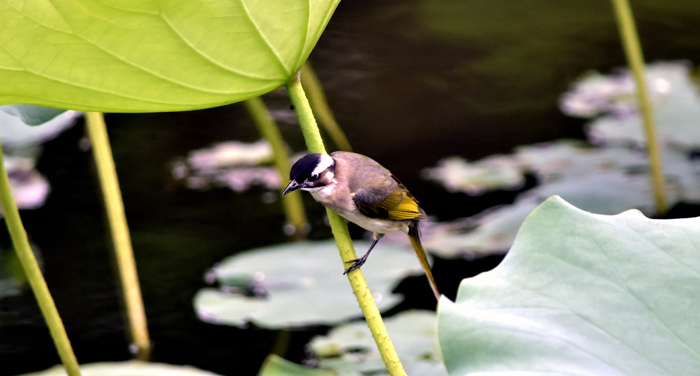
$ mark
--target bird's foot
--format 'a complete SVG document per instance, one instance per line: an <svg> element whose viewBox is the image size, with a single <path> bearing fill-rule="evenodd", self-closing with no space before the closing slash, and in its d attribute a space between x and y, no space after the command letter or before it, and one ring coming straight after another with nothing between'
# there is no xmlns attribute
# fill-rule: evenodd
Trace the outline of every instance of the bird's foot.
<svg viewBox="0 0 700 376"><path fill-rule="evenodd" d="M364 256L360 258L347 261L345 262L348 263L352 263L352 265L344 271L344 275L354 270L358 269L365 263L366 259Z"/></svg>

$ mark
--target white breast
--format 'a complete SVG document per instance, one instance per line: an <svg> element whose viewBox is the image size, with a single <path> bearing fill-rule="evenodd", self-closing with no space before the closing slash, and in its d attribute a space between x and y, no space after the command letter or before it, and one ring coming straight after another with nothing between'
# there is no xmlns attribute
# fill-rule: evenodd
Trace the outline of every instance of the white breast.
<svg viewBox="0 0 700 376"><path fill-rule="evenodd" d="M362 214L356 207L349 194L343 197L348 197L348 200L332 200L331 195L334 190L330 187L325 187L315 191L309 190L312 196L316 200L337 213L349 221L369 231L380 233L403 232L408 233L408 221L397 221L382 219L376 219L370 218Z"/></svg>

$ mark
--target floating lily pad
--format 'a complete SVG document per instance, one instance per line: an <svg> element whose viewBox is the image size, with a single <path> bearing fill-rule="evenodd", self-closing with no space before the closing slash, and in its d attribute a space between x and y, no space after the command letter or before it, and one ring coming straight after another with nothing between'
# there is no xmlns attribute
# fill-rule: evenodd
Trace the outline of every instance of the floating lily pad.
<svg viewBox="0 0 700 376"><path fill-rule="evenodd" d="M586 175L615 170L624 170L644 168L648 167L648 162L644 154L640 151L623 148L602 148L592 147L584 142L573 140L557 140L557 141L518 147L512 157L527 171L533 172L541 184L579 177Z"/></svg>
<svg viewBox="0 0 700 376"><path fill-rule="evenodd" d="M195 295L194 304L199 317L210 323L241 326L250 321L257 325L269 328L284 328L317 325L332 325L361 316L357 301L343 272L344 266L341 261L336 244L333 240L291 243L251 250L225 259L212 270L213 279L220 284L221 288L204 288ZM375 248L362 270L369 287L380 310L385 310L394 306L402 300L401 296L391 292L400 280L410 275L421 274L422 270L412 248L380 243ZM368 249L370 243L365 241L355 241L353 246L360 255ZM246 291L251 291L260 296L245 296Z"/></svg>
<svg viewBox="0 0 700 376"><path fill-rule="evenodd" d="M405 371L410 375L424 375L438 376L447 375L442 359L442 355L438 344L436 328L436 312L413 310L400 313L384 320L385 324ZM388 374L374 340L365 322L357 322L343 325L333 329L328 335L316 337L310 342L309 347L318 359L318 363L321 368L331 369L342 375L357 373L361 374L382 375Z"/></svg>
<svg viewBox="0 0 700 376"><path fill-rule="evenodd" d="M492 254L501 254L506 252L510 247L520 227L525 219L540 202L533 200L522 200L512 205L505 205L496 207L481 213L475 216L450 222L436 223L429 226L422 226L423 244L425 249L444 258L452 258L459 257L470 258Z"/></svg>
<svg viewBox="0 0 700 376"><path fill-rule="evenodd" d="M268 142L263 139L253 143L245 143L237 141L230 141L217 144L209 148L197 150L190 152L186 159L177 161L173 165L172 170L174 178L184 181L187 186L192 189L208 189L212 187L227 187L237 192L244 191L254 185L261 185L270 190L275 190L280 188L282 181L276 168L262 165L271 163L274 157L272 149Z"/></svg>
<svg viewBox="0 0 700 376"><path fill-rule="evenodd" d="M646 144L641 115L638 110L635 93L635 84L628 70L622 70L611 75L590 74L574 84L572 89L563 96L561 108L566 114L587 117L599 117L588 126L589 140L595 144L603 144L642 145ZM687 150L694 150L700 148L700 128L697 121L700 117L700 94L697 87L690 78L690 65L684 62L663 62L646 65L646 81L652 101L659 141L663 144Z"/></svg>
<svg viewBox="0 0 700 376"><path fill-rule="evenodd" d="M240 1L162 0L122 1L117 4L95 0L77 0L38 1L24 6L13 1L5 0L0 3L0 25L8 25L0 35L0 74L4 87L13 88L0 94L0 104L26 103L61 108L108 112L144 112L188 110L218 106L242 100L268 92L284 84L302 65L315 45L340 0L315 1L299 0Z"/></svg>
<svg viewBox="0 0 700 376"><path fill-rule="evenodd" d="M697 316L700 309L700 223L700 219L653 220L646 218L635 210L614 216L596 215L579 210L557 197L553 197L533 212L523 226L512 248L501 264L493 270L463 281L454 304L445 298L440 301L438 334L448 372L454 375L554 374L559 375L691 375L700 370L700 327Z"/></svg>
<svg viewBox="0 0 700 376"><path fill-rule="evenodd" d="M494 155L479 161L470 163L460 157L452 157L441 160L436 167L423 170L422 174L424 178L441 182L449 192L463 192L473 195L483 194L487 191L496 189L515 190L521 188L525 182L523 167L512 158L499 155Z"/></svg>
<svg viewBox="0 0 700 376"><path fill-rule="evenodd" d="M189 366L174 365L159 363L149 363L138 361L129 361L125 362L105 362L86 364L80 365L81 374L85 376L157 376L217 376L217 374L211 372L205 371ZM65 368L61 365L57 365L44 371L26 374L24 376L38 376L67 375Z"/></svg>
<svg viewBox="0 0 700 376"><path fill-rule="evenodd" d="M444 257L474 257L507 252L522 224L530 212L552 195L558 195L586 210L600 214L613 214L634 208L638 209L649 215L654 214L655 208L651 195L650 180L648 174L628 174L623 171L614 170L580 176L538 186L518 196L514 204L495 207L472 217L451 222L432 224L423 228L423 243L426 250ZM669 201L673 203L678 202L680 197L677 191L672 189L669 193Z"/></svg>
<svg viewBox="0 0 700 376"><path fill-rule="evenodd" d="M599 214L613 214L635 208L650 216L655 213L648 162L645 154L633 149L618 147L591 147L580 141L561 140L554 142L521 147L511 156L499 156L499 158L510 158L513 164L538 176L539 185L520 194L513 205L494 208L475 216L450 223L427 224L423 231L423 241L426 249L443 257L468 256L507 252L520 226L531 210L552 195L559 195L581 209ZM700 163L679 149L666 148L662 155L666 185L667 201L672 205L681 202L700 202Z"/></svg>

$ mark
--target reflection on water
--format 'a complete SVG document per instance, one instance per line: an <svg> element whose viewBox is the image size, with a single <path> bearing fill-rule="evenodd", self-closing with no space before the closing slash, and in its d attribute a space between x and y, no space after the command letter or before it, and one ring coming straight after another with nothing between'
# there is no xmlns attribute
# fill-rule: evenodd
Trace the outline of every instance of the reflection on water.
<svg viewBox="0 0 700 376"><path fill-rule="evenodd" d="M428 213L443 221L475 214L497 203L512 201L518 192L497 192L476 198L446 191L420 178L420 172L445 157L456 155L472 160L492 154L509 152L516 146L563 138L583 138L582 120L567 118L557 110L557 99L575 77L592 68L604 72L625 63L608 3L557 2L544 0L480 2L415 0L402 2L342 2L311 58L336 116L356 151L373 157L403 179ZM284 215L279 200L267 205L266 190L255 186L239 194L228 189L190 190L172 178L171 162L193 151L229 140L252 142L260 138L242 106L233 105L209 110L183 113L107 115L107 120L130 228L154 347L153 361L192 365L221 374L254 374L273 346L277 333L255 328L245 330L202 323L196 316L191 302L197 290L205 286L203 274L217 261L243 250L287 241L283 233ZM103 216L90 154L77 148L84 131L76 126L47 144L37 166L52 185L52 194L41 209L21 212L30 238L44 253L46 277L80 362L130 359ZM31 293L0 299L0 374L7 375L47 368L59 361ZM646 0L634 3L646 59L686 59L700 63L700 41L692 36L700 18L700 2L689 0L665 2ZM331 230L323 223L325 209L306 196L312 239L328 239ZM460 276L475 274L474 264L463 263L453 269L438 261L436 278L454 281L453 295ZM297 126L283 121L280 132L294 153L305 149ZM293 333L287 358L298 361L304 358L304 346L313 332ZM289 100L277 94L264 98L273 111L288 112ZM407 295L404 309L426 304ZM0 245L7 247L10 239L4 234ZM353 226L350 231L358 238L363 233Z"/></svg>

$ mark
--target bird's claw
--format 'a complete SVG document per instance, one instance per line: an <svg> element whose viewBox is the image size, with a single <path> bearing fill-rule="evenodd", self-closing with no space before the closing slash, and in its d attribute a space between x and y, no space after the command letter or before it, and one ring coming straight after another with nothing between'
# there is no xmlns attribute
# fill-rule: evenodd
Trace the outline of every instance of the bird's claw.
<svg viewBox="0 0 700 376"><path fill-rule="evenodd" d="M363 258L359 258L357 259L349 260L344 263L352 263L352 265L344 271L343 275L344 275L359 268L363 265L365 260L361 259Z"/></svg>

